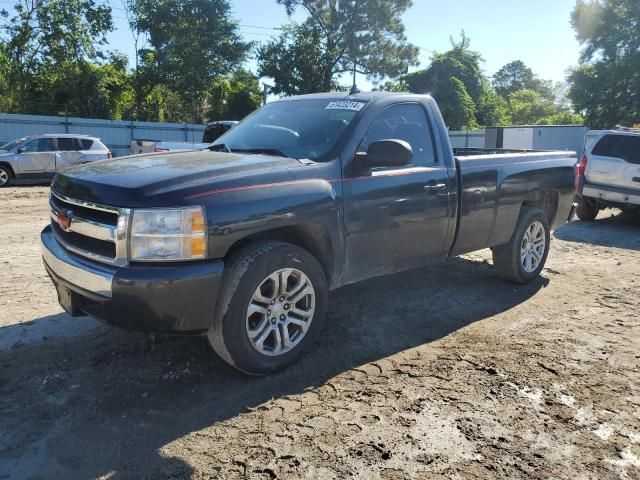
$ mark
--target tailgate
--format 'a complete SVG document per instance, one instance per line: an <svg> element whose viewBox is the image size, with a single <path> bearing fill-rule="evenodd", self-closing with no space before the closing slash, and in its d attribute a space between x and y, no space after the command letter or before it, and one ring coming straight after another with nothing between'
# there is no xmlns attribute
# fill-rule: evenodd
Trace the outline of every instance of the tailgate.
<svg viewBox="0 0 640 480"><path fill-rule="evenodd" d="M606 186L615 187L640 191L640 135L628 135L616 133L604 136L599 140L588 157L587 167L585 173L585 178L588 183Z"/></svg>

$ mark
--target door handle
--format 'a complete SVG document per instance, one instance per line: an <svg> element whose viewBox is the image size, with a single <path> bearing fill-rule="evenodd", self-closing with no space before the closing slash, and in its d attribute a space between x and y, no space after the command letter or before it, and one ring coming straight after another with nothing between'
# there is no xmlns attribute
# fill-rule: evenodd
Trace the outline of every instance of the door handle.
<svg viewBox="0 0 640 480"><path fill-rule="evenodd" d="M430 193L439 191L444 190L446 189L447 185L443 183L439 183L441 184L429 184L424 186L425 191Z"/></svg>

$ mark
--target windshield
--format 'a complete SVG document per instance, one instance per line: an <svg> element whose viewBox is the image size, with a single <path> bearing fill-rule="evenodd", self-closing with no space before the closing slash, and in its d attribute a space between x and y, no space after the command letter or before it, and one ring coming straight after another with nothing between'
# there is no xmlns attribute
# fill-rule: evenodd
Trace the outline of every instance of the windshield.
<svg viewBox="0 0 640 480"><path fill-rule="evenodd" d="M21 138L8 143L4 145L0 146L0 150L7 150L7 151L12 149L16 146L27 139L23 138Z"/></svg>
<svg viewBox="0 0 640 480"><path fill-rule="evenodd" d="M365 103L358 101L338 101L313 99L275 102L266 105L219 138L214 145L228 151L262 153L282 155L298 159L318 160L330 152L359 111L364 107Z"/></svg>

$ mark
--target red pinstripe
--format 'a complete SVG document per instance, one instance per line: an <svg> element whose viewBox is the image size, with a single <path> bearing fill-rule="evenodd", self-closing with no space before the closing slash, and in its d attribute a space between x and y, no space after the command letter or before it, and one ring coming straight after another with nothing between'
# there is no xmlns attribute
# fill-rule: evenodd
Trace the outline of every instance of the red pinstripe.
<svg viewBox="0 0 640 480"><path fill-rule="evenodd" d="M412 170L408 171L396 171L388 172L383 175L364 176L341 179L304 179L287 181L252 185L225 188L207 191L194 194L185 197L185 199L193 199L213 195L232 192L284 186L319 182L336 183L342 181L344 183L359 180L411 175L419 173L425 173L425 171L419 171Z"/></svg>

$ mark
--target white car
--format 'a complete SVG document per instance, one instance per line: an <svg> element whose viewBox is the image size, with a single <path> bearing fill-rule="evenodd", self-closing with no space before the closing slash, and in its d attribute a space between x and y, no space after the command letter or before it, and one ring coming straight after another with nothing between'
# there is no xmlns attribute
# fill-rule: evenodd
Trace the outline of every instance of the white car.
<svg viewBox="0 0 640 480"><path fill-rule="evenodd" d="M640 129L618 127L617 129L602 133L585 152L581 161L577 164L576 181L576 190L578 205L576 213L581 220L594 220L600 209L609 208L619 208L627 212L635 213L640 212Z"/></svg>
<svg viewBox="0 0 640 480"><path fill-rule="evenodd" d="M113 157L111 152L98 138L79 134L45 134L20 138L0 147L0 187L4 187L14 183L36 183L50 180L57 172L69 167L79 164Z"/></svg>

